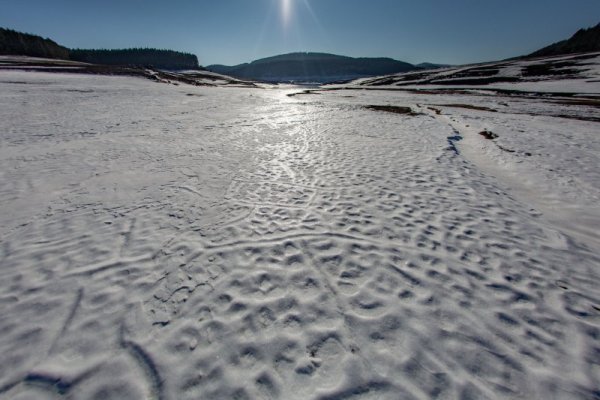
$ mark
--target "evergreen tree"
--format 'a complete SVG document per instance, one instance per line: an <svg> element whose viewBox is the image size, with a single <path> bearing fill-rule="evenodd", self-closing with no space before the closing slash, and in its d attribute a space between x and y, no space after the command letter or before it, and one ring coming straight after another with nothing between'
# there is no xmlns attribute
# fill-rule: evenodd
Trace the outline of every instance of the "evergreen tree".
<svg viewBox="0 0 600 400"><path fill-rule="evenodd" d="M5 55L23 55L35 57L62 59L69 59L69 49L60 45L49 39L45 39L39 36L19 32L9 29L0 28L0 54Z"/></svg>

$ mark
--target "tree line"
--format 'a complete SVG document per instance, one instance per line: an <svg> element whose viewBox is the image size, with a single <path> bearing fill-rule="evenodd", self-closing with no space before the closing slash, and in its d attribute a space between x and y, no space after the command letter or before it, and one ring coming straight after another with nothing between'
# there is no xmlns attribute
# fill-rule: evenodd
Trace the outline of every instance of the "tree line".
<svg viewBox="0 0 600 400"><path fill-rule="evenodd" d="M179 52L170 50L146 48L134 48L130 49L121 49L115 50L101 49L97 50L75 49L70 51L70 59L72 60L96 64L115 65L149 66L161 69L197 69L199 66L197 57L192 54Z"/></svg>
<svg viewBox="0 0 600 400"><path fill-rule="evenodd" d="M69 49L49 39L35 35L19 32L9 29L0 28L0 55L23 55L27 56L69 60L84 62L95 64L128 66L151 67L162 69L199 69L198 57L192 54L163 49L145 48L120 49L116 50L102 49Z"/></svg>
<svg viewBox="0 0 600 400"><path fill-rule="evenodd" d="M0 54L7 55L25 55L35 57L63 59L69 59L69 49L59 45L55 42L49 39L34 35L19 32L9 29L0 28Z"/></svg>

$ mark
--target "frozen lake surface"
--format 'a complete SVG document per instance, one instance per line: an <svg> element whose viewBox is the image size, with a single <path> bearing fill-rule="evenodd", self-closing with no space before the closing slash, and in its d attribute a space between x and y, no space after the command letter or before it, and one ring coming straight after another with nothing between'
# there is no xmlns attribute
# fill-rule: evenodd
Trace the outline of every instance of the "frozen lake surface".
<svg viewBox="0 0 600 400"><path fill-rule="evenodd" d="M402 91L342 90L303 94L300 88L207 88L156 83L138 78L0 71L0 398L15 399L540 399L591 399L600 397L600 141L597 105L515 96L432 94ZM371 106L411 107L406 110Z"/></svg>

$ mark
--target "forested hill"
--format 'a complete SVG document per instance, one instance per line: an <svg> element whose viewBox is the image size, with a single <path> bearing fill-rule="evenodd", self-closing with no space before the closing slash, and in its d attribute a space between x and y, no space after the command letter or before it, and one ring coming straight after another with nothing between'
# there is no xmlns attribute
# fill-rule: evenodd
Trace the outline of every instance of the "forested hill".
<svg viewBox="0 0 600 400"><path fill-rule="evenodd" d="M289 81L302 82L316 82L323 83L341 80L349 80L362 77L373 76L404 72L416 69L414 65L388 58L355 58L323 53L291 53L257 60L250 63L233 66L213 65L207 67L208 70L244 79L253 79L271 82L285 82Z"/></svg>
<svg viewBox="0 0 600 400"><path fill-rule="evenodd" d="M25 55L35 57L63 59L69 59L69 49L59 45L54 41L30 34L18 32L10 29L0 28L0 54L5 55Z"/></svg>
<svg viewBox="0 0 600 400"><path fill-rule="evenodd" d="M72 60L96 64L115 65L150 66L161 69L170 69L174 70L189 69L198 69L199 67L197 56L189 53L185 53L169 50L145 48L134 48L132 49L106 50L97 50L75 49L70 51L70 59Z"/></svg>
<svg viewBox="0 0 600 400"><path fill-rule="evenodd" d="M51 40L39 36L15 31L10 29L0 28L0 55L17 55L78 61L97 64L127 66L148 67L171 70L194 69L200 69L196 55L169 50L142 48L111 50L105 50L69 49Z"/></svg>
<svg viewBox="0 0 600 400"><path fill-rule="evenodd" d="M577 32L570 38L553 44L537 51L529 55L531 57L542 57L575 53L594 52L600 51L600 23L593 27L586 29L582 29Z"/></svg>

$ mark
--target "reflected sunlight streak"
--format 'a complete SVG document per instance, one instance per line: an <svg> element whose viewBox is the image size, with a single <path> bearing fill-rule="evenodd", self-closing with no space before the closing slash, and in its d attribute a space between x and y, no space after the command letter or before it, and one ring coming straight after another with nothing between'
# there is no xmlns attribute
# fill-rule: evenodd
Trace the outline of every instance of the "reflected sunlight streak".
<svg viewBox="0 0 600 400"><path fill-rule="evenodd" d="M291 17L292 5L292 0L282 0L281 10L282 12L282 19L284 27L287 28L289 25Z"/></svg>

